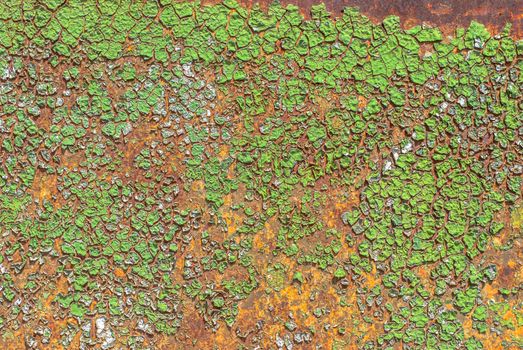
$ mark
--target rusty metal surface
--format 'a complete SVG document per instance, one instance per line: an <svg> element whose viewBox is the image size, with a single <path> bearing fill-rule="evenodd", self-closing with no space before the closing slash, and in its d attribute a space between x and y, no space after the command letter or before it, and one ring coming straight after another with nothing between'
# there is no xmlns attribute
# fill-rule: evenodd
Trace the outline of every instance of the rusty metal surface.
<svg viewBox="0 0 523 350"><path fill-rule="evenodd" d="M335 328L347 320L358 319L359 312L356 308L349 310L341 308L339 292L332 284L332 277L312 268L303 268L305 281L315 281L301 285L290 283L276 292L268 293L270 278L260 281L260 287L242 302L236 323L233 328L222 326L212 331L196 309L189 304L182 305L185 315L178 333L174 336L160 335L148 338L146 344L165 349L243 349L244 344L257 341L263 344L279 336L284 324L292 320L304 329L309 326L320 330L323 325L311 312L314 306L321 305L333 310L328 320ZM507 23L512 23L512 36L520 39L523 35L523 1L469 0L440 1L420 0L303 0L280 0L284 4L298 5L307 18L312 6L323 2L335 17L340 15L345 7L357 7L374 22L378 23L391 14L399 16L404 27L409 28L423 23L441 28L445 34L450 34L458 27L467 27L472 20L482 22L494 33L500 32ZM499 279L480 292L485 299L492 298L497 289L520 282L523 273L515 258L520 262L523 251L518 244L515 255L489 250L484 255L502 266ZM351 207L359 203L359 193L353 188L347 193L333 191L319 215L328 227L343 231L344 227L338 218ZM257 236L254 240L254 266L264 273L274 262L272 254L276 240L278 224L275 220L267 223L263 236ZM121 146L129 163L138 155L139 151L152 137L158 126L144 123L135 130L129 145ZM370 325L361 323L350 331L363 342L373 337L384 325L379 323ZM34 188L35 195L51 197L56 194L54 177L43 177L40 183L35 183ZM46 311L53 312L52 297L67 290L67 282L64 277L48 287L50 296L42 302ZM356 349L359 345L344 343L336 348L336 339L319 334L319 340L326 346L322 349ZM232 211L224 210L223 215L231 231L235 231L245 218ZM62 165L73 168L86 159L67 154ZM12 346L7 345L9 340L0 343L0 347L19 348L23 332L12 334ZM374 272L362 275L362 284L373 287L379 283ZM357 304L356 288L351 287L344 295L344 302L353 305ZM246 193L241 187L237 192L226 196L225 200L228 204L240 201ZM241 4L251 6L258 3L265 9L273 0L254 1L238 0ZM488 349L497 349L501 347L499 339L483 339ZM512 240L511 232L505 232L497 238L500 245ZM279 257L285 266L296 267L296 262L289 258ZM219 95L216 110L225 109L225 100ZM48 128L49 115L43 115L40 120L43 128ZM190 199L204 207L205 199L202 194L201 199L195 196ZM203 183L194 182L194 191L202 193ZM287 281L293 281L291 270L281 277ZM135 64L145 72L147 65L136 59ZM305 344L294 349L314 349L313 344ZM183 169L183 163L177 159L172 159L178 169ZM348 259L351 250L340 253L340 258ZM114 274L122 278L126 276L126 272L118 270ZM464 324L465 332L472 332L472 324ZM226 144L220 154L229 155L229 148ZM133 164L124 164L120 172L127 171ZM55 68L46 67L57 75L64 73ZM505 221L510 225L510 212L504 214ZM259 327L259 320L266 320L265 329ZM522 329L518 328L514 334L520 338ZM110 91L112 95L119 95L123 92L115 90ZM217 0L205 0L201 3L215 3ZM50 348L63 348L59 345L52 343ZM181 192L180 201L187 200ZM318 182L317 189L324 183ZM73 345L80 341L78 336ZM58 328L58 323L50 328ZM424 279L429 277L422 273ZM181 264L177 269L182 270Z"/></svg>
<svg viewBox="0 0 523 350"><path fill-rule="evenodd" d="M315 0L281 0L281 4L293 4L300 7L304 15L308 16L310 7L317 4L324 3L327 9L335 15L340 15L345 7L358 7L361 12L377 23L389 15L396 15L400 17L403 25L408 28L423 23L441 28L449 34L457 27L467 27L472 20L481 22L495 32L500 32L506 23L512 23L512 34L520 39L523 35L523 1L515 0L452 0L442 1L420 0L327 0L323 1ZM258 3L263 7L269 5L273 0L252 1L248 0L240 0L239 2L246 5L252 5Z"/></svg>

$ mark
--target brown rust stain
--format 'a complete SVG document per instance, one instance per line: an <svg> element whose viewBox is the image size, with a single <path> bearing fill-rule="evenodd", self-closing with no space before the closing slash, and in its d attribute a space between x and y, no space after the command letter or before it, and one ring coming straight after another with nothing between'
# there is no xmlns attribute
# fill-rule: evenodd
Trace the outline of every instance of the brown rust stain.
<svg viewBox="0 0 523 350"><path fill-rule="evenodd" d="M306 17L310 19L310 10L312 6L324 3L328 11L336 15L340 15L345 7L356 7L375 23L379 23L386 17L390 15L400 16L404 28L410 28L417 25L425 24L440 27L446 35L450 35L458 27L467 27L474 20L483 23L494 33L500 32L507 23L513 23L513 36L521 38L523 34L523 1L515 0L448 0L444 1L422 0L326 0L322 1L314 0L279 0L283 5L292 4L298 6ZM253 6L257 4L266 9L271 4L273 0L238 0L242 5ZM203 3L216 3L216 0L204 0Z"/></svg>

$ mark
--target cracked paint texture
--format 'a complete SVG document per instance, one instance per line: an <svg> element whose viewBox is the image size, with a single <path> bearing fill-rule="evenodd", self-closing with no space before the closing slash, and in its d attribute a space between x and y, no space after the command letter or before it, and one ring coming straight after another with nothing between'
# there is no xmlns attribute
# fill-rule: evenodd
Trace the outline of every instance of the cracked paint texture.
<svg viewBox="0 0 523 350"><path fill-rule="evenodd" d="M499 18L491 21L484 3L460 17L448 8L464 8L421 0L418 8L404 0L378 9L376 0L360 4L362 10L330 1L325 4L262 3L225 1L117 0L0 1L0 348L14 349L519 349L523 346L522 191L523 165L523 42L521 38L521 6L511 3L499 8Z"/></svg>

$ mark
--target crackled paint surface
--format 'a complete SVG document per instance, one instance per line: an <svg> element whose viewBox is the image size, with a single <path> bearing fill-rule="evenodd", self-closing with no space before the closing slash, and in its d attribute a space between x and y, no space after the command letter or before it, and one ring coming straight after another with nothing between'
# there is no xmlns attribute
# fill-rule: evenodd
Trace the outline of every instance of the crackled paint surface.
<svg viewBox="0 0 523 350"><path fill-rule="evenodd" d="M44 2L8 0L0 2L0 323L0 348L13 349L517 349L523 347L522 251L523 203L521 198L523 166L523 46L508 24L496 34L477 21L466 28L454 27L450 36L436 27L416 26L405 29L395 15L375 23L350 6L334 17L323 4L312 6L306 20L296 5L247 6L231 0L213 3L158 1L49 0Z"/></svg>

